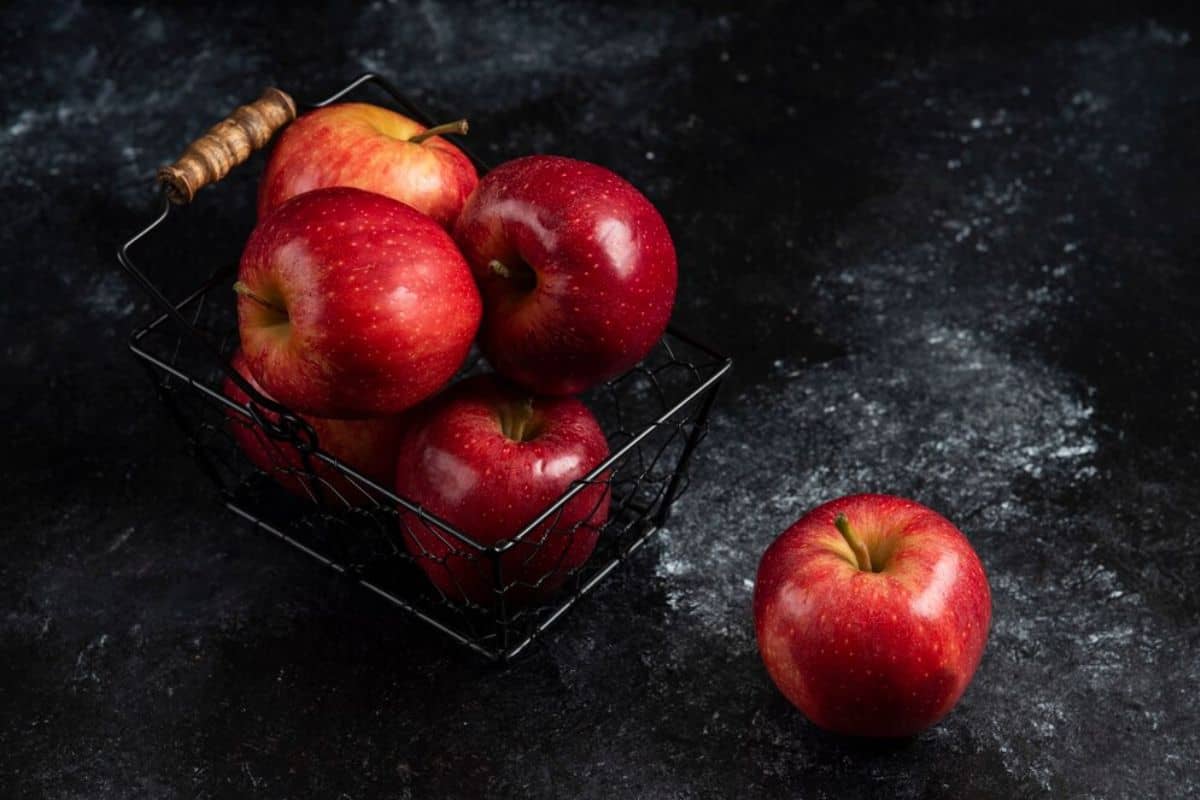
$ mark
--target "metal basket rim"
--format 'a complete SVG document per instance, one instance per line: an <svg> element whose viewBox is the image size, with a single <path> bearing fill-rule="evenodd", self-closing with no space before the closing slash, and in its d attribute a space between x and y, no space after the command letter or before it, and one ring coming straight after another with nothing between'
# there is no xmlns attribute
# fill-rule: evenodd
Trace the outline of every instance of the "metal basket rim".
<svg viewBox="0 0 1200 800"><path fill-rule="evenodd" d="M379 484L318 447L313 451L313 455L353 480L363 483L389 501L416 515L426 523L435 525L478 552L500 555L520 543L577 494L606 472L660 426L668 423L719 382L732 367L732 358L718 356L711 350L675 328L670 326L664 336L674 338L719 359L708 366L713 370L684 396L656 418L642 426L622 445L588 473L572 482L571 487L557 498L516 534L488 545L481 543L449 522L412 501ZM238 404L213 387L161 359L141 344L144 339L172 317L164 313L134 331L129 337L128 348L138 357L152 366L184 382L209 400L253 420L255 415L248 409L248 404ZM219 273L208 280L175 305L180 310L206 294L223 280Z"/></svg>

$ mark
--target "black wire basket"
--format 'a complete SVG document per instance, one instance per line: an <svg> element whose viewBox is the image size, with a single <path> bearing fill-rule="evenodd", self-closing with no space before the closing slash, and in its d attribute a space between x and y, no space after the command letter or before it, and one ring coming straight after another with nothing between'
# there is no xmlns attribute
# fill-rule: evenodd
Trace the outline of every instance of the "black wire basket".
<svg viewBox="0 0 1200 800"><path fill-rule="evenodd" d="M582 396L604 429L612 454L510 539L485 545L324 452L313 428L304 419L265 396L228 365L239 341L232 287L237 265L218 270L198 287L174 301L161 278L156 281L132 259L131 249L148 245L176 207L190 201L165 185L160 214L119 249L118 260L162 312L131 335L129 346L147 370L165 408L181 430L192 453L231 511L487 658L503 662L523 651L666 523L673 504L687 488L689 461L705 433L710 408L732 361L672 327L640 365ZM385 79L368 73L309 109L324 106L372 86L386 94L396 108L428 126L433 121ZM581 497L604 498L609 504L608 520L597 530L585 520L569 522L563 512ZM238 434L258 437L272 457L269 464L254 466L237 445ZM565 555L583 538L595 548L582 564ZM476 576L489 588L485 600L457 585ZM536 582L521 578L521 565L540 559ZM225 171L265 144L270 131L225 167ZM231 380L242 392L235 401L221 386ZM463 373L481 370L479 358L471 358ZM487 168L464 147L481 172ZM429 580L442 569L444 580Z"/></svg>

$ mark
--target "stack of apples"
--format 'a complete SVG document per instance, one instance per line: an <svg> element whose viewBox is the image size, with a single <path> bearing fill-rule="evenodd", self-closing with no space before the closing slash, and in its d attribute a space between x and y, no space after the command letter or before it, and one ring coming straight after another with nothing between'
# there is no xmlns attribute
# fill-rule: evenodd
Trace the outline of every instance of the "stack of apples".
<svg viewBox="0 0 1200 800"><path fill-rule="evenodd" d="M479 177L470 159L442 134L466 131L464 122L429 128L388 109L351 102L312 111L288 126L274 147L259 189L257 225L244 248L236 284L240 345L225 383L225 394L238 405L249 403L249 387L299 414L312 428L323 451L486 546L513 538L574 483L593 473L609 454L607 441L590 410L573 396L630 368L645 356L666 329L678 282L675 252L663 218L631 184L600 166L562 157L534 155L510 161ZM545 598L590 556L608 513L609 493L601 475L501 557L502 587L475 550L413 512L400 511L405 544L437 588L450 599L487 606L501 594L514 603ZM300 451L231 410L235 438L251 460L292 492L339 504L369 501L371 496L337 470L318 464L312 486ZM450 384L475 341L495 372Z"/></svg>

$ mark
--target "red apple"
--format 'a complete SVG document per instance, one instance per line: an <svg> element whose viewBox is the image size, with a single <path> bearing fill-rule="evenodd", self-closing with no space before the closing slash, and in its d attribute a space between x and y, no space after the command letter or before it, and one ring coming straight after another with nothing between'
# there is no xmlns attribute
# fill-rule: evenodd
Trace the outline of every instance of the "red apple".
<svg viewBox="0 0 1200 800"><path fill-rule="evenodd" d="M316 484L309 479L304 457L293 444L269 437L263 429L248 416L232 409L226 409L232 436L253 464L269 475L288 491L300 497L316 499L334 506L374 505L379 499L367 488L324 461L310 456L309 460ZM360 420L344 420L304 417L317 435L317 443L321 450L384 487L388 487L394 476L398 442L404 424L402 415ZM251 397L228 375L222 385L224 396L244 407ZM237 350L231 360L231 367L258 391L265 394L248 370L242 351ZM263 409L266 421L277 423L280 415Z"/></svg>
<svg viewBox="0 0 1200 800"><path fill-rule="evenodd" d="M481 319L481 301L469 270L448 234L427 216L395 200L359 189L333 188L304 193L283 204L255 228L242 255L237 290L241 342L250 371L272 397L297 412L324 417L341 418L391 415L414 405L440 389L462 364Z"/></svg>
<svg viewBox="0 0 1200 800"><path fill-rule="evenodd" d="M532 156L508 162L487 173L469 200L455 228L455 238L479 282L485 309L480 335L481 349L498 372L539 394L574 394L632 367L647 354L664 332L671 314L677 282L676 254L666 225L653 205L629 183L603 167L562 157Z"/></svg>
<svg viewBox="0 0 1200 800"><path fill-rule="evenodd" d="M430 129L392 110L362 103L343 103L317 109L298 118L283 131L273 149L259 187L258 210L259 220L291 197L315 189L339 186L355 187L392 197L428 214L447 230L452 227L479 178L468 156L437 133L466 132L465 120Z"/></svg>
<svg viewBox="0 0 1200 800"><path fill-rule="evenodd" d="M965 537L945 518L916 502L888 495L863 494L840 498L810 511L775 540L761 558L754 594L754 617L760 653L772 679L785 696L818 726L838 733L869 736L908 736L936 723L955 705L970 681L982 655L990 623L991 606L989 586L981 562Z"/></svg>
<svg viewBox="0 0 1200 800"><path fill-rule="evenodd" d="M609 455L608 444L598 424L586 406L574 398L535 397L489 374L464 380L422 409L420 422L415 422L401 438L396 473L396 492L486 547L511 539ZM489 607L497 601L499 588L512 607L547 598L590 557L609 510L609 490L603 479L582 488L567 504L501 556L501 584L498 588L493 571L493 560L412 513L401 512L405 544L436 587L448 598Z"/></svg>

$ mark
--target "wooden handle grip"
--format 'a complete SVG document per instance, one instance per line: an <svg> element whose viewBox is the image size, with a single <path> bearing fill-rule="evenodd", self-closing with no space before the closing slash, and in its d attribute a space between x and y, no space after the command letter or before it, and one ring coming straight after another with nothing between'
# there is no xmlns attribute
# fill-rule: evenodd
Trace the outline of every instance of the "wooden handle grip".
<svg viewBox="0 0 1200 800"><path fill-rule="evenodd" d="M166 189L169 199L176 204L188 204L200 188L220 180L234 167L247 160L254 151L266 145L274 133L296 118L296 102L286 93L274 87L266 89L259 99L250 104L241 106L191 144L173 164L159 168L157 179Z"/></svg>

